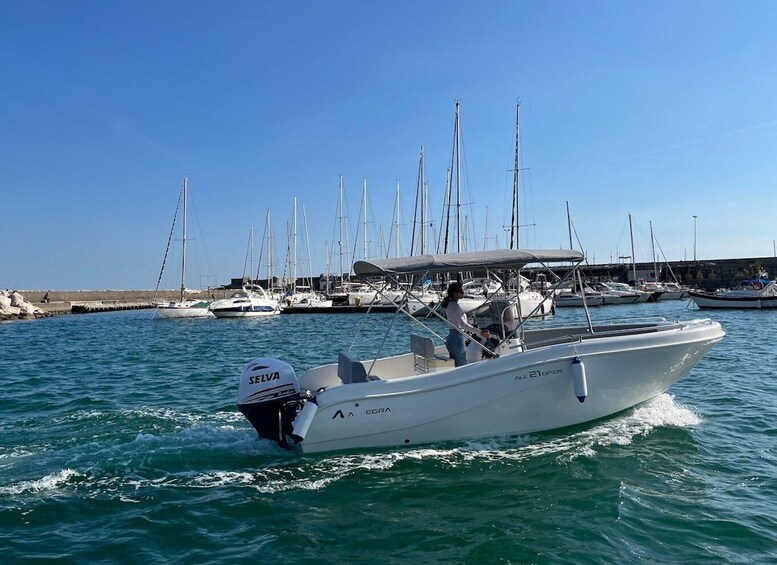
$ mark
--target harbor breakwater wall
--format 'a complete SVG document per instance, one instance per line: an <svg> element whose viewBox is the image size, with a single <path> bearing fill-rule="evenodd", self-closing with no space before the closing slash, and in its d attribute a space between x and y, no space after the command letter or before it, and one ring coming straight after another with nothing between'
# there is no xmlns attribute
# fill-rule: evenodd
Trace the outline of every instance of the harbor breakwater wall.
<svg viewBox="0 0 777 565"><path fill-rule="evenodd" d="M20 292L26 301L50 314L89 313L94 312L152 308L154 300L161 301L171 301L178 300L180 296L180 290L164 290L155 292L154 290L101 290L63 291L51 290L47 291L35 290L24 290ZM193 292L187 295L192 299L222 298L226 297L227 292L221 289L217 291L205 291Z"/></svg>

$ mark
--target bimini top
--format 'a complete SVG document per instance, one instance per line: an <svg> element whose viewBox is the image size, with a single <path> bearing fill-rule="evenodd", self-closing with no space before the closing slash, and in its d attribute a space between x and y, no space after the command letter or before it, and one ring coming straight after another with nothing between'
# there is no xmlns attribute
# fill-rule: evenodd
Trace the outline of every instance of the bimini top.
<svg viewBox="0 0 777 565"><path fill-rule="evenodd" d="M440 254L434 255L430 254L400 258L354 262L354 274L364 277L388 275L401 275L479 270L510 270L519 269L530 263L559 263L568 261L578 263L584 259L584 253L569 249L559 250L497 250L473 252Z"/></svg>

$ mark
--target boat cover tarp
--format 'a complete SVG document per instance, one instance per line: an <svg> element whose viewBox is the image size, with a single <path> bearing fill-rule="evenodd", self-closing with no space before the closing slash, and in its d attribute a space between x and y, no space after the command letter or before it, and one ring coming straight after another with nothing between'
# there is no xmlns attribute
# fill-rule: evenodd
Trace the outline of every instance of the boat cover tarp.
<svg viewBox="0 0 777 565"><path fill-rule="evenodd" d="M354 273L362 277L390 275L402 275L480 270L516 270L532 263L542 263L579 262L584 259L584 253L569 249L558 250L498 250L442 254L430 254L400 258L358 261L354 263Z"/></svg>

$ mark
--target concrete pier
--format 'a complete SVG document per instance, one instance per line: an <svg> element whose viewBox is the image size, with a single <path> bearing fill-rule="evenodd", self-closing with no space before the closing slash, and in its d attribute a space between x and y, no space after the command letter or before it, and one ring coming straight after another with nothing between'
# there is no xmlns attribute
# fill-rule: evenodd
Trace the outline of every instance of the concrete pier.
<svg viewBox="0 0 777 565"><path fill-rule="evenodd" d="M152 308L155 295L154 290L137 290L69 291L35 291L21 291L26 300L50 314L90 313ZM156 301L174 301L179 299L181 293L177 291L164 290L156 293ZM205 299L210 298L206 291L189 295L195 299ZM48 298L48 302L43 302L44 297Z"/></svg>

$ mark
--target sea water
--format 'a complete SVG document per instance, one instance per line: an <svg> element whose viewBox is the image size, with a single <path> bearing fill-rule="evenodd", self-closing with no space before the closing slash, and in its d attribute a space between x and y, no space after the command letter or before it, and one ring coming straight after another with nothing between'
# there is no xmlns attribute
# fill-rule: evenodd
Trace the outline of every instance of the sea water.
<svg viewBox="0 0 777 565"><path fill-rule="evenodd" d="M255 357L278 357L290 362L297 372L331 361L359 335L353 354L366 357L376 348L389 355L407 349L410 331L421 331L416 323L387 314L284 315L259 319L157 320L147 311L65 316L0 325L0 552L4 563L57 558L66 562L447 563L764 563L777 561L777 389L777 311L699 311L682 301L591 309L594 319L658 315L674 320L708 316L720 321L728 335L666 394L608 419L555 432L400 448L304 455L259 439L234 406L241 367ZM549 325L583 321L583 311L572 307L537 325Z"/></svg>

